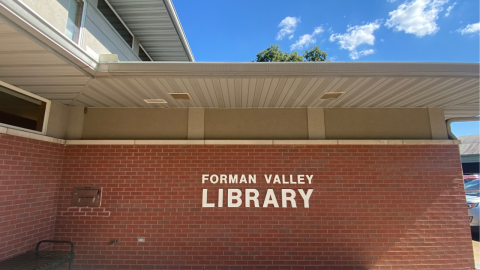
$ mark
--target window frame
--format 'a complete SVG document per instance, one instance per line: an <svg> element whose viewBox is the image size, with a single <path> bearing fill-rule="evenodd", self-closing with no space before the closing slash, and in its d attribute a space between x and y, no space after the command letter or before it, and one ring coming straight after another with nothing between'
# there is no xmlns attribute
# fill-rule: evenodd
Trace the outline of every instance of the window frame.
<svg viewBox="0 0 480 270"><path fill-rule="evenodd" d="M147 56L150 60L151 61L153 62L153 59L152 58L148 53L143 47L139 41L139 55L138 55L140 59L140 50L144 50L143 51ZM142 60L141 60L143 62L147 62Z"/></svg>
<svg viewBox="0 0 480 270"><path fill-rule="evenodd" d="M105 20L117 34L121 38L124 43L128 45L128 46L132 51L140 60L140 61L144 62L146 62L140 59L139 53L136 53L134 47L135 49L135 40L137 40L140 49L140 46L152 62L153 62L153 59L143 47L138 39L129 28L110 3L109 0L104 0L105 2L108 6L113 12L117 18L122 24L132 37L132 44L128 44L121 36L115 28L105 16L98 8L96 5L95 7L103 17ZM88 0L84 0L82 1L86 1Z"/></svg>
<svg viewBox="0 0 480 270"><path fill-rule="evenodd" d="M130 48L133 52L135 40L136 37L135 36L128 27L118 14L111 4L110 4L108 0L103 0L108 6L112 11L128 32L132 37L132 44L128 44L122 37L122 39ZM118 32L103 14L104 13L100 12L113 29L117 32L117 34L121 37L120 33L118 33ZM97 7L96 7L97 9L99 8Z"/></svg>
<svg viewBox="0 0 480 270"><path fill-rule="evenodd" d="M24 128L6 124L0 122L0 126L3 127L14 129L37 134L46 135L49 117L51 106L51 101L49 100L29 92L10 84L0 80L0 86L2 86L10 90L30 97L41 101L46 103L45 106L45 112L43 118L43 122L42 131L38 131Z"/></svg>
<svg viewBox="0 0 480 270"><path fill-rule="evenodd" d="M88 6L89 2L88 0L80 0L83 1L83 6L81 20L79 32L78 43L75 43L81 48L82 48L83 42L83 37L85 29L85 23L87 11Z"/></svg>
<svg viewBox="0 0 480 270"><path fill-rule="evenodd" d="M70 2L69 0L69 5L67 11L68 14L70 13L70 9L71 1L76 1L82 4L81 10L80 23L78 26L78 32L76 40L75 39L75 33L73 39L71 39L67 36L65 32L67 31L68 27L68 23L69 21L68 16L67 14L67 23L63 34L76 44L79 45L81 44L82 35L84 26L84 21L86 10L86 6L88 1L82 0L71 0Z"/></svg>

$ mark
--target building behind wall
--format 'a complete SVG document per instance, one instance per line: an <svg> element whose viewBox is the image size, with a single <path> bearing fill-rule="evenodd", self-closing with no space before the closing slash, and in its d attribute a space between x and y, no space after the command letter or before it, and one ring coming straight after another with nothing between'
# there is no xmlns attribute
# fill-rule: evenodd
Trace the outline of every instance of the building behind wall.
<svg viewBox="0 0 480 270"><path fill-rule="evenodd" d="M464 175L476 175L480 174L480 159L479 138L479 134L474 134L476 135L460 136L458 138L462 143L460 146L460 152L462 164L462 168Z"/></svg>
<svg viewBox="0 0 480 270"><path fill-rule="evenodd" d="M0 4L0 96L0 191L0 261L32 249L38 240L50 238L74 241L76 250L75 269L318 269L473 269L473 260L458 144L447 136L446 119L478 115L479 84L479 64L424 63L196 63L170 0L147 0L135 3L122 0L97 1L55 0L36 1L2 0ZM97 207L72 206L73 187L102 187L101 205ZM107 244L117 238L118 244Z"/></svg>

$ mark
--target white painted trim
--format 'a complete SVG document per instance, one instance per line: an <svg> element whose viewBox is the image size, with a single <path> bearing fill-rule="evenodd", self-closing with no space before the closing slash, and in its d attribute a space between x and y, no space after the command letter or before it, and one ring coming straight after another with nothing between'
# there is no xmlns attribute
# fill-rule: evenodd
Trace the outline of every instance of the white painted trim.
<svg viewBox="0 0 480 270"><path fill-rule="evenodd" d="M460 144L460 141L448 140L66 140L66 145L455 145Z"/></svg>
<svg viewBox="0 0 480 270"><path fill-rule="evenodd" d="M398 63L389 63L379 62L375 63L361 62L280 62L265 63L261 62L249 63L237 63L193 62L175 62L163 61L161 62L146 63L138 62L123 62L103 64L98 66L98 72L110 72L112 76L118 75L123 76L129 74L136 76L148 75L155 76L180 76L191 77L216 76L220 77L231 76L241 78L248 76L253 76L257 78L263 77L280 76L290 76L299 78L310 77L329 77L369 77L396 78L400 77L411 78L439 77L458 78L479 78L479 65L475 63L410 63L406 62Z"/></svg>
<svg viewBox="0 0 480 270"><path fill-rule="evenodd" d="M46 104L43 122L42 131L40 132L27 129L10 125L6 124L0 123L0 126L4 126L8 128L16 129L30 132L45 135L47 131L50 109L51 105L51 101L49 100L17 87L8 83L1 81L0 82L0 86L2 86L15 92L17 92L41 101L45 102Z"/></svg>
<svg viewBox="0 0 480 270"><path fill-rule="evenodd" d="M404 141L400 140L338 140L338 144L343 145L379 145L392 144L399 145L404 144Z"/></svg>
<svg viewBox="0 0 480 270"><path fill-rule="evenodd" d="M273 144L276 145L334 145L338 144L338 140L273 140Z"/></svg>
<svg viewBox="0 0 480 270"><path fill-rule="evenodd" d="M0 134L6 134L14 136L32 139L36 140L43 141L60 144L65 144L65 140L55 138L38 134L28 131L29 132L11 128L0 127Z"/></svg>
<svg viewBox="0 0 480 270"><path fill-rule="evenodd" d="M206 141L202 140L135 140L135 145L204 145Z"/></svg>
<svg viewBox="0 0 480 270"><path fill-rule="evenodd" d="M462 142L458 140L64 140L18 130L2 127L0 127L0 134L5 134L61 144L70 145L457 145Z"/></svg>
<svg viewBox="0 0 480 270"><path fill-rule="evenodd" d="M205 140L205 145L273 145L273 140Z"/></svg>
<svg viewBox="0 0 480 270"><path fill-rule="evenodd" d="M67 145L134 145L136 141L132 140L66 140L65 143Z"/></svg>
<svg viewBox="0 0 480 270"><path fill-rule="evenodd" d="M85 24L87 9L89 2L88 0L80 0L83 2L82 15L79 32L78 44L82 49L83 43L83 39L85 28Z"/></svg>

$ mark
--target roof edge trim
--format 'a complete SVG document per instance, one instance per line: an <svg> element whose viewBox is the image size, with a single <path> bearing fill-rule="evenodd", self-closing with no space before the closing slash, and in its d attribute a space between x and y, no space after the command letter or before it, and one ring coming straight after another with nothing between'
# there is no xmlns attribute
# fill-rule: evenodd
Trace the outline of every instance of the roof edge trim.
<svg viewBox="0 0 480 270"><path fill-rule="evenodd" d="M176 31L180 39L188 57L191 62L195 62L195 60L192 52L181 24L175 9L171 0L163 0L165 6L171 18L174 25Z"/></svg>

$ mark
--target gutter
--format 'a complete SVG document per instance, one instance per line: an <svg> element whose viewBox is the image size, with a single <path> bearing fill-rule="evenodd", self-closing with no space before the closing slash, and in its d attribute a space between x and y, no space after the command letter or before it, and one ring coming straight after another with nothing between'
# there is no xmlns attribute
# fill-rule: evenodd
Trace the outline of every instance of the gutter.
<svg viewBox="0 0 480 270"><path fill-rule="evenodd" d="M462 117L458 118L452 118L447 120L446 123L447 128L447 132L449 139L456 140L458 140L456 136L452 133L451 128L451 123L456 122L462 122L479 121L480 119L480 117Z"/></svg>

